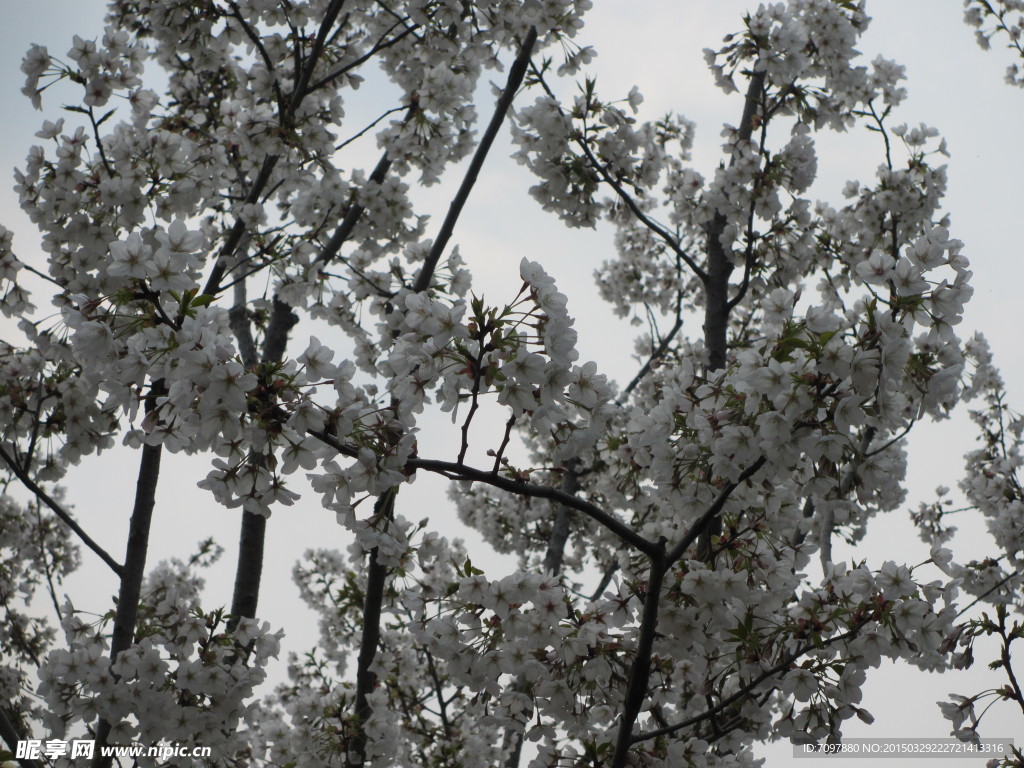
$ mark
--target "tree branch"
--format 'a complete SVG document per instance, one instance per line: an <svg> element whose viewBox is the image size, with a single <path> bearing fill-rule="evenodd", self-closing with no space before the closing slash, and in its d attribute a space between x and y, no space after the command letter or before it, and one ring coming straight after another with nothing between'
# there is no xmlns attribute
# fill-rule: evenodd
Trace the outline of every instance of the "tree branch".
<svg viewBox="0 0 1024 768"><path fill-rule="evenodd" d="M738 481L727 483L710 506L692 526L680 541L676 543L666 556L666 561L669 566L676 562L702 533L712 520L718 516L733 491L750 478L766 463L766 457L761 457L745 469L740 475Z"/></svg>
<svg viewBox="0 0 1024 768"><path fill-rule="evenodd" d="M631 546L649 556L653 556L659 551L658 546L640 535L609 513L599 507L576 496L552 487L535 485L453 462L415 458L405 464L406 471L415 471L420 469L442 475L451 479L481 483L522 496L553 500L586 515L609 530ZM355 458L358 454L358 449L341 443L329 434L309 429L309 434L329 445L343 455Z"/></svg>
<svg viewBox="0 0 1024 768"><path fill-rule="evenodd" d="M229 319L230 327L235 336L242 361L247 369L253 369L257 363L257 353L251 330L251 325L248 318L247 302L245 280L241 279L234 284L234 304L229 312Z"/></svg>
<svg viewBox="0 0 1024 768"><path fill-rule="evenodd" d="M426 290L440 257L453 233L454 227L478 177L484 162L526 73L531 53L537 38L536 27L531 26L510 69L506 85L499 98L490 122L476 150L459 189L450 205L448 213L414 284L413 290L418 293Z"/></svg>
<svg viewBox="0 0 1024 768"><path fill-rule="evenodd" d="M693 272L703 282L707 281L708 275L682 247L677 240L664 228L642 211L636 202L598 160L583 138L577 140L578 145L582 148L592 166L605 182L609 184L633 215L645 226L660 237L669 247Z"/></svg>
<svg viewBox="0 0 1024 768"><path fill-rule="evenodd" d="M255 618L261 582L267 519L261 514L243 511L239 539L239 552L232 598L231 615L227 627L232 632L242 618Z"/></svg>
<svg viewBox="0 0 1024 768"><path fill-rule="evenodd" d="M415 24L408 26L399 33L387 40L387 35L405 20L400 20L387 30L373 47L363 55L354 60L343 65L306 88L306 93L310 93L322 87L338 77L360 66L382 50L386 49L399 42L409 35L414 33L419 25Z"/></svg>
<svg viewBox="0 0 1024 768"><path fill-rule="evenodd" d="M1013 629L1008 633L1006 627L1006 607L1001 605L998 614L998 633L1002 641L1002 647L1000 653L1000 660L1009 680L1013 695L1007 698L1013 698L1024 713L1024 696L1013 669L1010 648L1012 641L1019 638L1019 626L1015 620Z"/></svg>
<svg viewBox="0 0 1024 768"><path fill-rule="evenodd" d="M675 724L633 736L632 742L637 743L673 733L713 717L731 705L750 695L753 690L764 681L774 676L787 671L796 659L809 651L854 637L864 626L865 621L853 627L846 632L829 639L821 641L821 646L814 643L807 643L796 651L786 655L781 662L752 680L735 693L720 701L719 704L701 714Z"/></svg>
<svg viewBox="0 0 1024 768"><path fill-rule="evenodd" d="M410 469L421 469L440 474L453 479L483 483L522 496L550 499L586 515L609 530L629 545L649 556L654 556L659 551L657 545L651 542L617 519L612 514L589 502L550 486L540 486L500 476L489 472L450 462L425 459L411 459L405 466Z"/></svg>
<svg viewBox="0 0 1024 768"><path fill-rule="evenodd" d="M708 278L704 271L683 249L675 237L641 210L636 202L598 160L594 155L584 137L580 137L575 140L586 156L591 166L612 189L637 219L652 232L656 234L693 272L702 282ZM557 101L553 91L547 83L541 70L531 63L532 72L549 97Z"/></svg>
<svg viewBox="0 0 1024 768"><path fill-rule="evenodd" d="M569 536L573 512L569 507L558 503L544 559L543 570L547 575L557 577L562 570L565 546ZM505 768L517 768L520 762L524 735L522 731L510 726L505 729L503 740L503 752L509 753L504 764ZM574 496L579 489L577 469L580 460L574 458L566 462L566 471L564 475L561 490L566 493ZM524 675L518 675L512 685L513 690L520 692L529 691L530 687ZM524 713L524 720L528 721L532 712L532 705Z"/></svg>
<svg viewBox="0 0 1024 768"><path fill-rule="evenodd" d="M861 460L867 457L867 451L876 433L875 426L869 426L862 437L859 449L859 455L852 458L846 471L840 478L838 493L840 498L845 497L852 487L857 477L858 466ZM835 524L835 514L833 508L829 507L824 510L820 524L819 537L820 560L824 572L832 561L832 535Z"/></svg>
<svg viewBox="0 0 1024 768"><path fill-rule="evenodd" d="M239 553L232 599L231 618L228 624L229 630L234 630L241 618L255 618L260 590L267 519L260 514L243 511L239 541ZM291 328L299 321L291 306L274 296L273 307L265 335L262 352L262 360L266 363L278 363L283 359ZM244 331L248 332L248 324L246 320Z"/></svg>
<svg viewBox="0 0 1024 768"><path fill-rule="evenodd" d="M594 590L590 597L591 602L595 601L601 597L619 568L618 562L613 562L603 570L602 576L597 586Z"/></svg>
<svg viewBox="0 0 1024 768"><path fill-rule="evenodd" d="M345 0L332 0L325 13L306 64L299 72L299 79L292 92L290 102L281 118L283 126L289 124L307 92L306 88L324 45L330 27L336 19ZM227 261L234 253L246 232L246 226L239 217L235 222L219 253L215 264L203 290L203 294L214 295L221 289L220 283L225 274ZM257 203L279 159L279 155L266 155L260 171L243 203L247 204Z"/></svg>
<svg viewBox="0 0 1024 768"><path fill-rule="evenodd" d="M308 94L307 87L318 60L324 48L330 28L334 23L344 4L345 0L332 0L325 12L312 48L306 62L306 66L300 71L298 81L293 89L292 98L288 108L288 113L290 117L294 115L303 98Z"/></svg>
<svg viewBox="0 0 1024 768"><path fill-rule="evenodd" d="M93 107L89 105L87 113L93 130L94 140L96 145L103 165L111 179L117 175L114 171L107 156L101 139L99 135L99 126L103 119L98 122L96 121ZM111 114L109 111L105 117Z"/></svg>
<svg viewBox="0 0 1024 768"><path fill-rule="evenodd" d="M726 216L717 210L707 229L707 243L706 247L708 260L707 275L705 281L705 318L704 322L705 344L708 355L708 371L712 372L725 367L728 343L727 336L729 317L731 308L729 297L729 279L733 269L732 260L721 241L727 222ZM745 98L744 108L736 138L737 149L750 140L753 131L755 114L762 95L766 73L763 71L752 73ZM730 165L735 163L736 155L734 150Z"/></svg>
<svg viewBox="0 0 1024 768"><path fill-rule="evenodd" d="M220 283L224 276L228 259L232 257L246 232L246 226L241 218L236 218L235 222L218 254L216 261L204 287L203 294L210 295L216 295L221 289ZM244 201L246 205L256 203L267 184L279 158L277 155L267 155L264 160L259 173Z"/></svg>
<svg viewBox="0 0 1024 768"><path fill-rule="evenodd" d="M374 547L370 553L363 613L363 626L356 675L355 713L357 724L357 730L346 752L346 765L350 768L360 767L364 764L367 740L365 725L373 713L367 698L376 684L376 675L370 668L375 657L380 639L380 625L385 584L388 573L387 567L380 563L378 547ZM397 489L393 488L377 498L374 510L374 518L384 521L385 526L392 516Z"/></svg>
<svg viewBox="0 0 1024 768"><path fill-rule="evenodd" d="M661 589L665 574L671 562L666 560L664 550L664 539L659 544L657 555L651 557L651 563L635 657L631 666L611 768L626 768L629 750L633 742L632 731L647 696L653 647L657 626Z"/></svg>
<svg viewBox="0 0 1024 768"><path fill-rule="evenodd" d="M286 348L290 331L298 321L298 317L294 312L290 305L275 296L273 300L273 307L264 338L262 353L263 362L274 363L279 363L283 358Z"/></svg>
<svg viewBox="0 0 1024 768"><path fill-rule="evenodd" d="M343 244L347 241L363 213L366 207L357 202L353 202L348 208L339 227L316 257L315 264L326 266L337 254ZM391 164L386 150L369 176L369 181L379 184L383 181ZM410 106L410 115L413 108Z"/></svg>
<svg viewBox="0 0 1024 768"><path fill-rule="evenodd" d="M569 537L573 513L572 509L562 504L558 504L543 564L544 572L551 576L557 576L561 572L564 559L564 549ZM574 497L580 489L577 471L579 459L573 458L567 461L561 487L561 492Z"/></svg>
<svg viewBox="0 0 1024 768"><path fill-rule="evenodd" d="M683 319L681 315L677 315L677 318L673 326L647 360L642 367L625 388L616 401L617 405L622 405L629 395L650 371L658 359L664 354L675 337L681 329L683 324Z"/></svg>
<svg viewBox="0 0 1024 768"><path fill-rule="evenodd" d="M7 745L9 750L12 754L16 754L18 742L23 740L21 736L8 718L3 708L4 707L0 707L0 734ZM17 761L21 768L42 768L42 766L38 761L26 758L19 758Z"/></svg>
<svg viewBox="0 0 1024 768"><path fill-rule="evenodd" d="M284 99L274 63L256 30L246 21L237 4L234 0L229 0L229 5L233 10L232 16L241 26L246 35L260 55L268 72L273 78L273 87L282 119L285 113Z"/></svg>
<svg viewBox="0 0 1024 768"><path fill-rule="evenodd" d="M731 256L721 240L728 222L726 215L720 210L716 210L706 229L707 274L704 283L704 345L707 356L707 372L711 373L725 368L728 356L728 333L730 316L733 306L729 299L730 277L734 268ZM762 71L751 74L744 102L744 106L729 167L735 164L739 149L750 140L753 131L755 114L762 97L766 73ZM717 518L709 518L702 543L702 550L711 553L710 541L712 536L719 531Z"/></svg>
<svg viewBox="0 0 1024 768"><path fill-rule="evenodd" d="M148 549L150 527L153 513L163 445L148 445L143 446L136 491L135 503L130 522L124 569L120 585L112 632L110 656L113 665L120 653L129 648L133 641ZM99 746L106 745L112 724L101 718L96 726L96 740ZM92 765L107 768L111 765L112 757L103 755L98 748Z"/></svg>
<svg viewBox="0 0 1024 768"><path fill-rule="evenodd" d="M0 456L14 474L33 494L56 514L81 540L84 544L96 554L119 576L123 576L123 566L112 558L106 551L91 538L62 506L42 489L14 460L4 449L0 446Z"/></svg>

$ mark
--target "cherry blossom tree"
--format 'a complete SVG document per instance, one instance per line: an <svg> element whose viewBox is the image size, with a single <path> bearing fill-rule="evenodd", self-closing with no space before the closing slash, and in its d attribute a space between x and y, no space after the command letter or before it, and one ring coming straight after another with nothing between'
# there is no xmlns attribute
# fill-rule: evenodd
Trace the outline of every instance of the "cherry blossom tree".
<svg viewBox="0 0 1024 768"><path fill-rule="evenodd" d="M973 339L973 356L977 367L966 394L981 402L969 412L979 431L980 447L966 454L966 476L959 484L964 504L957 503L948 487L939 486L934 502L921 504L914 518L925 540L937 545L950 541L957 529L953 522L958 514L969 511L981 513L994 543L994 553L988 557L948 563L949 573L957 578L962 589L973 598L961 612L980 604L988 609L957 626L947 645L955 651L951 663L960 670L973 666L977 655L991 653L982 643L985 638L994 641L995 655L989 666L1005 675L1005 683L976 693L952 694L949 701L938 704L958 733L976 740L983 717L999 702L1011 702L1024 714L1024 692L1018 679L1019 657L1014 657L1014 643L1024 638L1024 624L1018 616L1024 611L1021 556L1024 548L1024 491L1019 474L1022 458L1024 419L1011 408L1006 388L983 339ZM994 40L1004 40L1017 59L1024 58L1024 4L1016 0L965 0L965 22L976 29L977 43L987 51ZM1019 62L1008 65L1005 78L1007 85L1024 87ZM1024 753L1014 749L1012 766L1024 764Z"/></svg>
<svg viewBox="0 0 1024 768"><path fill-rule="evenodd" d="M1024 58L1024 4L1018 0L965 0L965 22L976 29L976 38L979 45L986 50L990 48L993 39L1001 40L1005 37L1007 47L1014 51L1018 58ZM1024 76L1021 76L1020 63L1012 63L1007 67L1006 78L1007 84L1024 88Z"/></svg>
<svg viewBox="0 0 1024 768"><path fill-rule="evenodd" d="M214 748L214 765L751 766L754 742L838 740L847 719L872 720L860 699L867 672L888 657L936 671L962 663L982 625L963 622L959 589L1000 606L994 625L1009 655L1008 595L1019 589L1019 420L1008 420L984 340L955 334L971 292L969 264L942 208L945 145L934 128L896 123L903 68L882 57L864 63L855 47L870 18L850 0L792 0L751 11L706 62L737 108L717 167L696 169L690 157L694 126L682 116L640 121L641 90L605 95L583 70L592 56L581 31L589 0L111 0L102 38L75 41L63 59L36 45L24 58L25 95L49 111L52 91L74 100L63 119L46 120L16 180L23 207L41 231L46 264L16 258L10 231L0 233L0 291L24 338L0 346L2 504L0 729L6 742L89 734L102 745L187 740ZM537 177L531 196L570 227L612 224L617 256L597 268L598 288L617 316L640 320L636 368L602 372L579 357L571 300L535 258L523 258L496 303L475 294L456 228L498 133L508 125L519 160ZM991 438L964 493L993 520L1003 560L959 566L945 544L942 500L918 512L933 545L926 563L834 561L832 540L858 541L873 517L904 505L905 436L920 419L940 419L971 396L985 403L978 418ZM202 571L222 550L208 540L191 559L149 563L149 534L165 453L208 455L211 468L198 484L241 519L232 604L205 606ZM286 680L261 699L282 637L260 610L266 519L303 493L336 515L348 552L313 547L294 572L300 595L321 617L310 652L289 659ZM62 491L64 470L120 442L137 455L136 495L124 557L103 550ZM869 129L879 137L875 175L849 182L832 203L811 201L818 133ZM406 500L422 474L447 477L461 521L519 564L513 573L485 572L481 559ZM116 604L86 607L58 599L55 584L83 558L98 558L119 580ZM455 177L446 215L438 223L419 212L411 190ZM456 450L444 455L421 425L436 410L450 415ZM969 707L954 705L954 729L964 739L978 737ZM361 98L377 112L365 125L345 119ZM48 289L57 313L43 318L30 302ZM48 595L62 634L38 616ZM158 93L142 78L147 65L166 78Z"/></svg>

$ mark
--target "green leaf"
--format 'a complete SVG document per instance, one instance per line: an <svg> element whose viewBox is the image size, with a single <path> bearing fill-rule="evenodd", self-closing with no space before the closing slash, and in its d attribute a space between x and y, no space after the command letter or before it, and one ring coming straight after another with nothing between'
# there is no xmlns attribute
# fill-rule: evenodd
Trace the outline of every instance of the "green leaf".
<svg viewBox="0 0 1024 768"><path fill-rule="evenodd" d="M101 125L116 112L116 107L107 112L95 122L95 126L98 127Z"/></svg>

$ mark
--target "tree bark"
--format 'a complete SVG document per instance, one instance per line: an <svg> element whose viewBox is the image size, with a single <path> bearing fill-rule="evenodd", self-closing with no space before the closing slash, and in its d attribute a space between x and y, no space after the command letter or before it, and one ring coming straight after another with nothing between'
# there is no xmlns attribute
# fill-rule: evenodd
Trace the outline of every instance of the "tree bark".
<svg viewBox="0 0 1024 768"><path fill-rule="evenodd" d="M239 542L239 553L232 600L231 618L228 624L228 630L233 632L241 618L255 618L259 599L267 521L261 514L243 512ZM278 363L283 359L291 329L299 319L290 306L275 296L271 314L264 340L262 354L264 363ZM232 318L235 332L243 349L252 346L251 337L247 337L248 324ZM233 312L239 307L236 302Z"/></svg>
<svg viewBox="0 0 1024 768"><path fill-rule="evenodd" d="M731 309L729 296L730 280L734 267L731 256L722 242L727 222L725 215L717 211L708 229L706 249L707 257L706 277L704 281L705 299L704 342L708 360L707 373L711 374L726 367L728 351L728 328ZM752 75L745 98L744 109L737 135L737 147L749 142L752 136L754 117L764 86L765 73L761 72ZM698 557L709 563L712 557L712 538L721 533L721 519L717 517L709 522L700 538ZM733 155L730 166L736 161Z"/></svg>
<svg viewBox="0 0 1024 768"><path fill-rule="evenodd" d="M354 710L357 723L356 729L346 749L346 767L351 768L361 768L364 764L368 740L365 725L373 713L368 698L377 683L376 675L371 669L380 639L380 625L388 568L379 561L379 550L375 546L370 553L367 576L367 584L364 597L363 624L356 674L356 692ZM398 489L393 489L378 497L374 510L374 518L384 521L378 524L386 526L393 516L395 498Z"/></svg>
<svg viewBox="0 0 1024 768"><path fill-rule="evenodd" d="M227 626L229 631L233 631L241 618L255 618L258 602L261 580L267 520L262 515L243 511L239 542L239 554L235 578L231 610L232 615Z"/></svg>
<svg viewBox="0 0 1024 768"><path fill-rule="evenodd" d="M17 754L17 748L18 742L23 739L15 727L8 718L6 713L2 707L0 707L0 734L12 754ZM40 763L36 760L25 758L18 758L17 763L23 768L40 768Z"/></svg>
<svg viewBox="0 0 1024 768"><path fill-rule="evenodd" d="M647 695L654 637L656 632L661 587L666 571L688 543L681 542L672 548L672 556L666 557L663 545L654 553L647 553L651 563L640 628L638 646L630 671L611 768L625 768L632 742L632 731ZM727 224L726 216L717 210L707 230L707 265L703 279L705 294L704 340L708 359L707 374L726 368L728 349L728 326L731 309L729 298L730 278L733 268L732 260L721 240ZM737 147L745 144L752 136L754 121L764 88L765 76L764 71L752 73L745 98L744 108L737 134ZM700 537L699 548L711 558L711 538L721 530L720 505L717 500L685 539Z"/></svg>
<svg viewBox="0 0 1024 768"><path fill-rule="evenodd" d="M148 551L148 544L162 453L162 445L143 445L134 507L131 519L123 573L120 584L112 634L110 657L112 665L116 661L119 654L131 646L135 631L138 608ZM99 748L106 745L112 725L104 719L99 719L96 728L97 751L92 765L108 768L113 758L101 756Z"/></svg>
<svg viewBox="0 0 1024 768"><path fill-rule="evenodd" d="M647 696L654 639L656 634L661 589L668 565L662 552L661 556L652 558L644 601L639 637L635 656L631 667L611 766L615 768L625 768L632 743L632 732Z"/></svg>

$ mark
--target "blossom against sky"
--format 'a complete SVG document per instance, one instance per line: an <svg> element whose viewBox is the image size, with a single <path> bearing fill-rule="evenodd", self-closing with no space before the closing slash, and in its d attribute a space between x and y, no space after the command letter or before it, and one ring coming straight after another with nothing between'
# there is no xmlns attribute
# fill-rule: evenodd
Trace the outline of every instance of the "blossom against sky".
<svg viewBox="0 0 1024 768"><path fill-rule="evenodd" d="M1024 115L1022 94L1002 84L1003 54L979 52L954 3L905 2L868 4L877 19L861 45L869 59L880 52L906 64L910 97L899 113L911 126L923 121L939 129L949 142L951 187L947 203L954 236L966 242L966 253L974 265L976 294L965 323L988 333L1013 393L1024 393L1024 371L1016 367L1015 283L1021 278L1020 243L1014 236L1023 161L1010 142ZM736 29L745 3L649 2L639 14L635 3L609 2L595 9L581 39L594 44L600 54L591 66L604 93L625 95L637 84L644 94L643 118L676 111L697 122L696 163L710 170L718 160L721 124L738 120L739 102L716 91L700 51ZM571 311L577 318L582 359L593 359L613 379L630 344L630 328L605 324L608 312L587 287L592 271L612 249L608 230L581 233L564 230L555 217L543 213L523 194L533 179L496 151L455 235L486 294L504 290L524 254L542 261L562 286L573 286ZM5 30L4 90L11 107L4 127L3 166L20 165L41 117L16 93L22 82L17 66L24 43L37 40L57 52L67 48L72 33L88 36L98 31L99 4L37 1L27 10L11 11ZM121 475L117 453L89 463L69 477L72 502L80 509L105 509L112 516L111 535L120 537L125 510L130 509L130 473ZM912 500L930 494L932 486L957 475L960 456L973 438L960 422L922 430L926 438L912 443ZM821 177L815 189L835 201L847 179L870 178L881 157L878 137L864 132L820 138ZM208 522L211 501L204 492L190 489L198 474L182 461L180 491L158 518L159 536L170 554L179 554L200 536L192 533ZM307 543L307 537L280 535L274 542L265 606L280 602L270 595L289 595L288 571ZM341 536L310 494L295 511L277 513L270 523L325 540ZM880 560L897 555L914 540L910 528L887 522L879 524L882 533L855 553ZM944 689L920 702L920 720L900 723L880 715L872 736L923 729L921 736L944 724L932 711L934 701L947 693ZM40 268L30 227L17 222L15 197L3 190L4 221L16 231L16 251L28 262ZM234 517L218 509L225 519L221 543L233 544ZM287 629L299 625L301 614L281 616ZM52 118L56 104L48 103L45 114Z"/></svg>

